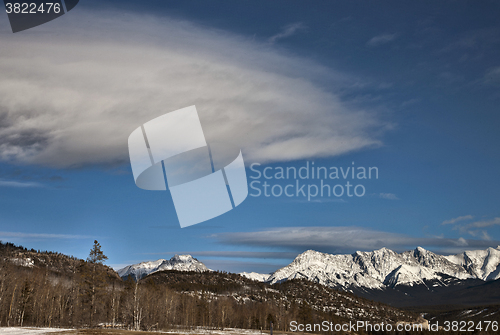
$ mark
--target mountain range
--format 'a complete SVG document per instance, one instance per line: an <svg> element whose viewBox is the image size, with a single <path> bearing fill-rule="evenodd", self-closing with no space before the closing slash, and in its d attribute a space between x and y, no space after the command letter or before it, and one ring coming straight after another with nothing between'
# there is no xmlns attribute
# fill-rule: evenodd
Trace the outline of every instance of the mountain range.
<svg viewBox="0 0 500 335"><path fill-rule="evenodd" d="M446 287L446 280L443 275L462 280L470 279L489 280L495 280L500 278L500 246L495 249L491 248L484 250L466 251L460 254L448 256L439 255L420 247L414 250L398 253L386 248L368 252L357 252L345 255L332 255L309 250L297 256L291 264L278 270L268 277L265 281L272 283L280 282L291 279L302 278L317 282L327 286L348 289L352 287L360 287L370 289L379 289L401 285L406 285L410 286L423 284L427 281L434 280L440 281Z"/></svg>
<svg viewBox="0 0 500 335"><path fill-rule="evenodd" d="M254 272L244 272L239 274L250 279L274 284L291 279L307 279L327 286L346 289L357 287L369 289L379 289L401 285L411 286L423 284L427 281L444 279L443 275L462 280L471 279L478 279L484 281L500 279L500 245L496 249L490 248L483 250L466 251L459 254L447 256L439 255L420 247L413 250L397 253L389 249L385 248L369 252L362 252L358 251L352 254L341 254L335 255L309 250L297 256L292 263L270 274L262 274ZM162 259L131 265L117 271L120 277L124 278L130 275L136 280L158 271L168 270L191 271L199 272L210 271L203 263L189 255L176 255L169 260Z"/></svg>
<svg viewBox="0 0 500 335"><path fill-rule="evenodd" d="M263 274L252 272L242 272L241 276L254 280L271 284L281 283L293 279L303 279L334 288L355 293L371 299L401 306L427 304L428 300L439 295L442 303L458 303L477 300L478 304L493 301L500 298L500 280L500 247L483 250L466 251L460 254L445 256L437 254L420 247L400 253L384 248L369 252L356 252L352 254L341 254L335 255L309 250L299 255L288 265L270 274ZM193 271L197 272L210 271L205 265L189 255L177 255L168 261L162 259L152 262L145 262L127 267L118 271L120 277L125 278L130 275L137 280L155 272L166 270ZM489 293L482 289L483 285L492 282L488 287ZM461 296L461 300L453 301L457 296Z"/></svg>
<svg viewBox="0 0 500 335"><path fill-rule="evenodd" d="M349 255L332 255L309 251L297 256L294 262L270 275L251 273L236 274L209 270L205 265L189 255L177 255L170 259L142 263L126 267L118 273L103 264L94 265L81 259L54 252L41 252L8 243L0 243L0 264L3 295L10 298L1 300L0 320L10 320L15 325L43 326L47 317L53 316L53 326L65 327L92 323L86 308L90 302L86 295L78 294L92 288L89 275L94 270L101 286L100 300L94 322L116 322L126 327L134 326L134 315L144 315L140 325L143 330L180 324L190 324L194 326L255 328L267 327L271 319L277 329L286 329L289 320L302 320L313 323L318 320L329 320L339 324L363 320L373 322L410 322L425 323L421 316L430 321L461 320L465 322L500 321L500 281L497 277L499 248L448 256L440 256L419 248L413 251L399 254L387 249ZM341 273L353 275L354 279L339 289L342 277ZM62 297L67 307L61 309L59 304L50 304ZM403 269L415 267L408 277ZM364 278L372 287L361 283L358 278Z"/></svg>

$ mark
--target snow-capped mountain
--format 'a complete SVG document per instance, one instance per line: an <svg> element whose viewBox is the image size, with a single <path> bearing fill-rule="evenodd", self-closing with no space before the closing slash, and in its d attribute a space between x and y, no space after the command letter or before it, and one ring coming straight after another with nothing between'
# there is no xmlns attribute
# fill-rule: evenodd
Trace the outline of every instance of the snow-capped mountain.
<svg viewBox="0 0 500 335"><path fill-rule="evenodd" d="M500 246L496 249L490 248L486 250L468 251L458 255L446 256L439 255L419 247L414 250L399 254L391 250L384 248L370 252L358 252L348 255L333 255L310 250L298 255L292 263L285 267L278 270L267 279L271 284L297 278L302 278L328 286L342 288L380 289L402 285L410 286L422 284L426 286L426 281L435 281L439 285L446 286L447 282L443 277L449 276L460 280L469 279L494 280L500 278Z"/></svg>
<svg viewBox="0 0 500 335"><path fill-rule="evenodd" d="M499 265L500 261L500 245L495 249L491 247L485 250L466 251L460 254L448 256L444 257L451 262L465 269L467 273L476 278L484 280L493 280L500 279L500 269Z"/></svg>
<svg viewBox="0 0 500 335"><path fill-rule="evenodd" d="M154 261L144 262L128 266L117 271L120 277L125 278L132 276L134 280L138 280L152 273L159 271L171 270L200 272L209 271L213 271L206 267L203 263L194 258L190 255L176 255L169 260L161 259Z"/></svg>
<svg viewBox="0 0 500 335"><path fill-rule="evenodd" d="M261 282L265 282L270 276L270 274L264 274L253 272L243 272L238 274L249 279Z"/></svg>
<svg viewBox="0 0 500 335"><path fill-rule="evenodd" d="M401 255L409 262L411 262L414 260L421 266L434 271L435 272L443 273L459 279L464 279L471 278L469 273L461 266L455 262L450 261L446 256L439 255L424 249L425 248L417 247L415 250L403 252Z"/></svg>
<svg viewBox="0 0 500 335"><path fill-rule="evenodd" d="M382 284L392 287L399 285L405 285L412 286L415 284L425 284L424 280L441 279L434 271L430 270L425 267L412 265L403 264L398 267L387 276Z"/></svg>

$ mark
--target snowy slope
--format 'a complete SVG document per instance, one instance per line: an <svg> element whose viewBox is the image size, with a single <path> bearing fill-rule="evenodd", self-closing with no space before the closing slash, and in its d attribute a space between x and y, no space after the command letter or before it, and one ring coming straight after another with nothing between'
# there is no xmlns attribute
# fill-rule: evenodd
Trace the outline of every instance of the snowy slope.
<svg viewBox="0 0 500 335"><path fill-rule="evenodd" d="M249 279L261 282L265 282L270 276L270 274L264 274L253 272L243 272L238 274Z"/></svg>
<svg viewBox="0 0 500 335"><path fill-rule="evenodd" d="M424 249L425 248L417 247L415 250L403 252L401 255L410 263L416 261L418 265L422 266L435 272L443 273L460 279L466 279L471 277L464 267L452 262L445 256L439 255Z"/></svg>
<svg viewBox="0 0 500 335"><path fill-rule="evenodd" d="M377 277L378 271L371 266L368 261L369 255L358 252L352 255L332 255L310 250L298 255L291 264L277 271L270 276L268 281L272 283L280 282L292 279L297 279L304 278L325 285L335 287L335 286L348 287L352 285L373 288L380 288L384 285ZM385 250L380 249L378 253L384 253ZM383 263L390 262L392 260L387 260ZM373 278L370 273L375 275ZM358 259L357 263L354 259Z"/></svg>
<svg viewBox="0 0 500 335"><path fill-rule="evenodd" d="M489 249L483 250L466 251L460 254L448 256L444 256L447 260L464 268L471 276L484 280L493 280L500 279L500 245L495 249L490 247Z"/></svg>
<svg viewBox="0 0 500 335"><path fill-rule="evenodd" d="M152 273L159 271L171 270L200 272L211 271L201 262L189 255L176 255L169 260L161 259L156 261L144 262L128 266L117 271L120 277L125 278L131 275L136 280L140 279Z"/></svg>
<svg viewBox="0 0 500 335"><path fill-rule="evenodd" d="M447 286L446 282L441 282L442 274L454 277L461 280L469 278L473 279L492 280L500 278L500 245L497 249L489 248L487 250L467 251L462 254L450 256L439 255L419 247L414 250L404 252L400 254L386 248L368 252L358 252L348 255L332 255L309 250L297 256L293 262L287 266L278 270L269 277L267 281L271 283L282 282L291 279L302 278L328 286L347 289L354 287L372 289L380 289L402 285L410 286L424 284L429 280L436 280L440 285Z"/></svg>
<svg viewBox="0 0 500 335"><path fill-rule="evenodd" d="M405 285L412 286L415 284L421 284L425 285L424 280L439 279L440 277L433 271L421 266L416 266L404 264L398 267L388 275L384 281L384 284L391 287L394 287L398 285Z"/></svg>

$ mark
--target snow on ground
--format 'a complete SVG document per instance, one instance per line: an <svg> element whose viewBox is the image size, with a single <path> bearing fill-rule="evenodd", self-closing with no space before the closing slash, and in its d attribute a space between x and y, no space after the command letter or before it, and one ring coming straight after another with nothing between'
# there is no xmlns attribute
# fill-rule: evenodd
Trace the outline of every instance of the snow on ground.
<svg viewBox="0 0 500 335"><path fill-rule="evenodd" d="M24 327L0 327L0 335L38 335L51 333L58 332L70 331L73 329L53 328L46 328Z"/></svg>
<svg viewBox="0 0 500 335"><path fill-rule="evenodd" d="M196 334L219 335L250 335L259 334L263 333L259 330L240 329L232 328L226 328L223 330L219 330L197 329L191 330L167 331L163 331L160 333L169 334Z"/></svg>
<svg viewBox="0 0 500 335"><path fill-rule="evenodd" d="M198 328L191 330L177 330L165 331L153 332L159 334L169 334L204 335L202 334L211 335L252 335L261 334L261 330L252 330L231 328L227 328L223 330L211 330ZM0 335L38 335L62 332L71 332L76 333L76 329L49 328L21 327L0 327ZM122 333L126 334L127 330ZM105 330L103 330L103 334L105 334Z"/></svg>

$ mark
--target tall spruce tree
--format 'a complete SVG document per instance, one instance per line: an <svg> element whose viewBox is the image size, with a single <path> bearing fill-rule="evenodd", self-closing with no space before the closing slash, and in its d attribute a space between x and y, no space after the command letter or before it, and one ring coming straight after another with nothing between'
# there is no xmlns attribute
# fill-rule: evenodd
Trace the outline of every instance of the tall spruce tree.
<svg viewBox="0 0 500 335"><path fill-rule="evenodd" d="M97 240L94 240L94 244L86 261L94 265L99 264L103 264L108 258L109 257L105 256L101 249L101 246Z"/></svg>
<svg viewBox="0 0 500 335"><path fill-rule="evenodd" d="M90 327L94 327L94 316L97 312L97 307L98 305L97 300L102 296L106 282L106 272L102 265L108 257L104 255L103 251L101 250L101 246L96 239L87 259L87 261L82 270L84 289L84 293L87 297L87 301L89 308L89 317Z"/></svg>

